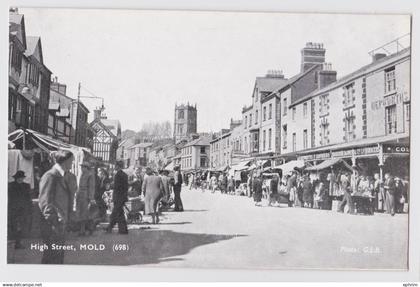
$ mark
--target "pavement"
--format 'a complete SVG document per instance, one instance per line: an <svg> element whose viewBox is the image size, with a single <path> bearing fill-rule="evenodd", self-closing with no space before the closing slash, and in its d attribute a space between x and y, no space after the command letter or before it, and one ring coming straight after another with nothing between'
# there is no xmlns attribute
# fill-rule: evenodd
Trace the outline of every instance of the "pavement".
<svg viewBox="0 0 420 287"><path fill-rule="evenodd" d="M290 208L285 205L279 207L255 206L251 198L185 189L182 194L185 212L164 212L159 225L153 225L146 223L129 225L129 235L121 235L115 230L111 235L99 230L90 236L80 237L70 234L65 243L75 249L65 253L65 264L136 265L140 266L254 269L380 269L407 270L408 238L408 214L398 214L393 217L387 214L376 214L372 216L343 214L332 211L298 208ZM25 250L14 250L9 245L8 252L9 263L39 263L42 255L41 251L29 246L41 243L41 239L24 239ZM84 246L98 250L81 250ZM146 222L151 219L144 217Z"/></svg>

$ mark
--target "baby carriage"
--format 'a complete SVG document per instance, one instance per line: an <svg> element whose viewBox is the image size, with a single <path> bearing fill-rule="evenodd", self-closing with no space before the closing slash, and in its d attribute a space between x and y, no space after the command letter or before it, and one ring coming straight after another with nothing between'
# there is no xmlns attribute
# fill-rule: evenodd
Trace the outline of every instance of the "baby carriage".
<svg viewBox="0 0 420 287"><path fill-rule="evenodd" d="M144 211L145 207L144 201L142 201L140 197L130 197L124 206L125 216L128 224L138 224L142 223L143 219L142 212Z"/></svg>

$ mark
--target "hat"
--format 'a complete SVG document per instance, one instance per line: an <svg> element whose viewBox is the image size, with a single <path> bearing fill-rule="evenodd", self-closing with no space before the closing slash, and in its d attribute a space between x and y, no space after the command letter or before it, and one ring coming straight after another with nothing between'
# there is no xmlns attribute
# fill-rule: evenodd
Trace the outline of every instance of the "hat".
<svg viewBox="0 0 420 287"><path fill-rule="evenodd" d="M12 176L16 179L20 178L24 178L26 177L24 171L20 170L19 170Z"/></svg>

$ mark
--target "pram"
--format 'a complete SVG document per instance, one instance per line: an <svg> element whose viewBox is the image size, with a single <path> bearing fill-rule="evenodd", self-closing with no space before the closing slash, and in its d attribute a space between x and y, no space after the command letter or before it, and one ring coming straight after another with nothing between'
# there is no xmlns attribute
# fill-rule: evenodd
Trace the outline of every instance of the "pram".
<svg viewBox="0 0 420 287"><path fill-rule="evenodd" d="M144 201L142 201L140 197L130 197L126 203L124 205L125 216L128 224L138 224L142 223L143 219L142 212L144 212L145 206Z"/></svg>

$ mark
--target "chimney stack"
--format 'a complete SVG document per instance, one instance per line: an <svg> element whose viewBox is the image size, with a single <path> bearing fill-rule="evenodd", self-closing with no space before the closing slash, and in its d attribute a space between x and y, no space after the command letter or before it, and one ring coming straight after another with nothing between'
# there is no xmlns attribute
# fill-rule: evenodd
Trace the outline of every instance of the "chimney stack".
<svg viewBox="0 0 420 287"><path fill-rule="evenodd" d="M307 42L305 47L301 50L301 72L303 72L307 70L311 67L315 65L323 64L325 61L325 53L326 51L323 44L319 43Z"/></svg>
<svg viewBox="0 0 420 287"><path fill-rule="evenodd" d="M98 108L94 110L94 120L99 119L100 121L101 117L101 113L103 111L99 108Z"/></svg>
<svg viewBox="0 0 420 287"><path fill-rule="evenodd" d="M330 63L324 63L323 66L322 70L321 70L317 73L317 77L318 89L322 88L329 85L337 80L337 72L332 70L332 64Z"/></svg>

